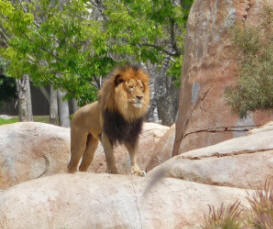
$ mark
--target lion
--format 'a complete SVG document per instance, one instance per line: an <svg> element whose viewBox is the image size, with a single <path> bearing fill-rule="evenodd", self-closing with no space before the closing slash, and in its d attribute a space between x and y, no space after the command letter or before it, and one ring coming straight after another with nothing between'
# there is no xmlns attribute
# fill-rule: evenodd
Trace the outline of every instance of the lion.
<svg viewBox="0 0 273 229"><path fill-rule="evenodd" d="M129 153L131 164L131 173L134 175L144 176L145 172L140 169L136 160L136 154L138 143L139 135L142 129L144 118L147 112L150 98L149 93L149 77L147 73L139 67L130 65L115 69L104 82L100 92L98 101L81 107L74 115L71 124L71 158L68 167L68 172L72 173L77 171L79 161L81 160L79 171L86 171L91 163L99 141L101 141L105 153L107 165L107 169L109 173L118 173L113 152L113 148L117 143L124 144Z"/></svg>

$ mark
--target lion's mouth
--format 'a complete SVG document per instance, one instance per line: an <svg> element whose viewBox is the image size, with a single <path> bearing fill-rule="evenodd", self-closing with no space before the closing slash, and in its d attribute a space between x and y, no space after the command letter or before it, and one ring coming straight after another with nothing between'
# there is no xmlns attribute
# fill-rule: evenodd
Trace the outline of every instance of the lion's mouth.
<svg viewBox="0 0 273 229"><path fill-rule="evenodd" d="M141 108L142 107L142 103L140 102L136 102L138 103L133 103L133 106L136 108Z"/></svg>

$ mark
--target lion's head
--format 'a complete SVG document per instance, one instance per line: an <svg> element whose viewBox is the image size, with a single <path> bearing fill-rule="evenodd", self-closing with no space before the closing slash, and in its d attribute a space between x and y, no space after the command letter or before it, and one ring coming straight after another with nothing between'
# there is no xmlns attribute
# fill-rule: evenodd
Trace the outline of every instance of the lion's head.
<svg viewBox="0 0 273 229"><path fill-rule="evenodd" d="M128 121L132 121L141 117L145 115L149 105L149 75L140 68L132 66L128 66L124 67L118 68L111 73L109 77L104 83L102 89L100 93L100 99L101 109L106 110L113 112L118 112Z"/></svg>

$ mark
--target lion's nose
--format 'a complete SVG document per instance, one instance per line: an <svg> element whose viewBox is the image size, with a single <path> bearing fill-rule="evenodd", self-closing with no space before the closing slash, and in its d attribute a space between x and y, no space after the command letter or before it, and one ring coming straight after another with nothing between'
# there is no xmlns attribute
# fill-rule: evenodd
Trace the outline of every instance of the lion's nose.
<svg viewBox="0 0 273 229"><path fill-rule="evenodd" d="M136 96L138 100L141 100L143 97L144 96Z"/></svg>

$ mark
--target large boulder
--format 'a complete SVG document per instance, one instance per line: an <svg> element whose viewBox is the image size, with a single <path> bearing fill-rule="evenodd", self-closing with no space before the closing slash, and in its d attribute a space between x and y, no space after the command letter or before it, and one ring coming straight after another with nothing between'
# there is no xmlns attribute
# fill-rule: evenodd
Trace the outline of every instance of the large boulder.
<svg viewBox="0 0 273 229"><path fill-rule="evenodd" d="M67 166L70 156L70 129L43 123L33 122L18 122L18 123L0 126L0 189L4 189L24 181L42 176L50 175L67 171ZM146 169L148 163L151 159L154 146L160 138L170 128L159 124L149 123L145 123L140 138L138 158L138 162L142 169ZM124 147L118 146L115 150L116 162L120 173L126 174L130 173L130 166L128 153ZM106 172L106 166L105 158L102 146L100 144L96 152L95 157L89 169L90 172Z"/></svg>
<svg viewBox="0 0 273 229"><path fill-rule="evenodd" d="M233 188L212 186L183 181L176 179L164 179L161 183L149 190L147 194L143 196L144 191L148 180L144 178L130 176L103 174L77 173L75 174L61 174L45 177L27 182L14 186L0 194L0 221L1 229L50 229L68 228L73 229L108 228L141 228L145 229L156 228L160 229L173 228L194 228L203 221L204 214L208 212L208 205L213 205L217 207L222 203L227 204L231 204L240 199L242 206L248 206L245 198L248 194L245 190Z"/></svg>
<svg viewBox="0 0 273 229"><path fill-rule="evenodd" d="M249 129L263 124L273 119L273 115L272 111L261 111L249 113L247 119L240 119L238 115L231 112L231 108L226 102L224 98L224 92L226 88L235 82L238 76L237 54L234 50L229 30L235 22L242 21L247 25L258 25L260 14L263 8L263 0L245 0L241 1L235 0L195 0L189 15L187 30L187 34L185 38L185 53L183 61L183 74L181 85L179 110L176 125L176 136L173 153L175 155L194 149L203 147L214 144L235 137L245 135ZM273 5L273 1L266 1L269 3Z"/></svg>
<svg viewBox="0 0 273 229"><path fill-rule="evenodd" d="M21 182L43 176L63 172L66 167L69 156L70 148L70 129L47 124L35 122L17 122L19 123L4 125L0 126L0 189L4 189Z"/></svg>
<svg viewBox="0 0 273 229"><path fill-rule="evenodd" d="M190 151L174 157L152 170L148 174L148 176L157 177L157 174L164 174L168 177L181 178L179 179L194 181L200 183L215 185L256 189L262 189L267 178L272 176L273 172L273 133L272 122L271 122L261 128L250 131L248 135L232 139L210 146Z"/></svg>

